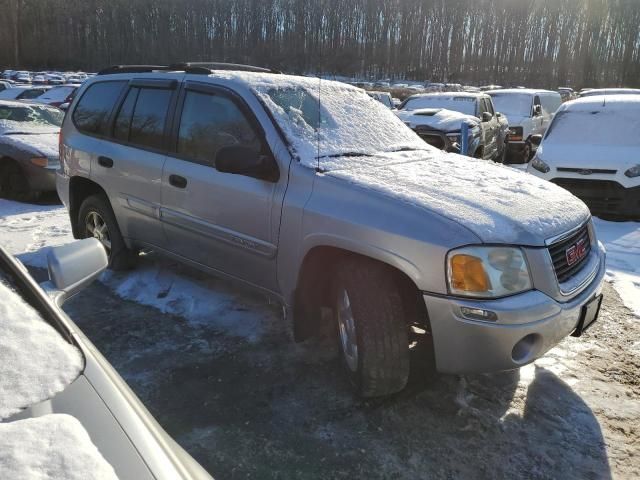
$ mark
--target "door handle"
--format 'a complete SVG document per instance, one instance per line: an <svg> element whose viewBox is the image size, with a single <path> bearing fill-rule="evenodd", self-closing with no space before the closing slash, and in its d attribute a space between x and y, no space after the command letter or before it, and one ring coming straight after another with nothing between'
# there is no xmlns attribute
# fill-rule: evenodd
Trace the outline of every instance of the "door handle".
<svg viewBox="0 0 640 480"><path fill-rule="evenodd" d="M174 187L183 189L186 188L187 184L187 179L181 176L173 174L169 176L169 183Z"/></svg>
<svg viewBox="0 0 640 480"><path fill-rule="evenodd" d="M114 164L113 160L111 158L103 156L99 156L98 159L98 164L103 167L106 168L112 168Z"/></svg>

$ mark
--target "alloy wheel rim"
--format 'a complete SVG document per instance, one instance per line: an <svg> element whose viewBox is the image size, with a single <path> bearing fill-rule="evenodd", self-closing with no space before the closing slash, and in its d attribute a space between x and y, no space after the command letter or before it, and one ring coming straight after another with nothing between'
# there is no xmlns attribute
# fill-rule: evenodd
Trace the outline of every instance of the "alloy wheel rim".
<svg viewBox="0 0 640 480"><path fill-rule="evenodd" d="M358 349L355 322L350 302L349 296L346 290L342 289L338 296L337 312L339 333L341 346L347 366L352 372L356 372L358 367Z"/></svg>
<svg viewBox="0 0 640 480"><path fill-rule="evenodd" d="M98 212L93 211L88 213L85 220L85 224L88 235L98 240L105 248L109 256L111 252L111 241L108 228L106 222Z"/></svg>

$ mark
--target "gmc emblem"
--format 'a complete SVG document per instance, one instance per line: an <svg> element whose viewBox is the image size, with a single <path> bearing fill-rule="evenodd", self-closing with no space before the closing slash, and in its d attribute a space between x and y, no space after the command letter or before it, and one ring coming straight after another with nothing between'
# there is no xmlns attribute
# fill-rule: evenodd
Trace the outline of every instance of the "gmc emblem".
<svg viewBox="0 0 640 480"><path fill-rule="evenodd" d="M587 248L586 244L585 239L581 239L575 244L568 248L565 252L567 263L570 266L574 265L577 262L584 258L587 252Z"/></svg>

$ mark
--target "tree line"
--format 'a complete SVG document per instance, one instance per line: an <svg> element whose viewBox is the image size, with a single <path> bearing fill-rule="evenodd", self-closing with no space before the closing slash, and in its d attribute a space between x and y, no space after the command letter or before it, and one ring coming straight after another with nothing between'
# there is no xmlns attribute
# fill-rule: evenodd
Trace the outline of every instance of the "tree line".
<svg viewBox="0 0 640 480"><path fill-rule="evenodd" d="M547 86L640 86L640 0L0 0L0 66L36 69L72 69L95 70L113 64L161 64L185 61L227 61L267 66L293 73L321 73L374 78L398 78L478 84L489 83Z"/></svg>

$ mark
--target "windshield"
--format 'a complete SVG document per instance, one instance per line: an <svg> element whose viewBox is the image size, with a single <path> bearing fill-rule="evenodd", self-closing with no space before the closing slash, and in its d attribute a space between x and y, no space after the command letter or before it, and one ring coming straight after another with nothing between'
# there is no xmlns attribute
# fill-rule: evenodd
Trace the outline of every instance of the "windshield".
<svg viewBox="0 0 640 480"><path fill-rule="evenodd" d="M436 108L445 109L458 112L469 115L476 116L476 99L472 97L456 96L445 96L436 95L432 96L426 96L409 98L401 109L409 111L419 109L425 109Z"/></svg>
<svg viewBox="0 0 640 480"><path fill-rule="evenodd" d="M532 107L532 99L531 95L498 93L499 94L490 93L494 104L495 110L506 115L521 116L527 117L531 115Z"/></svg>
<svg viewBox="0 0 640 480"><path fill-rule="evenodd" d="M591 145L640 146L640 136L638 132L640 128L640 107L632 110L616 111L601 110L597 111L562 111L557 113L546 134L545 143Z"/></svg>
<svg viewBox="0 0 640 480"><path fill-rule="evenodd" d="M270 85L258 89L257 93L263 99L303 164L307 166L324 168L328 163L324 159L335 157L355 157L402 150L430 150L429 146L424 142L386 107L360 90L330 82L317 83L310 80L303 85L299 82L277 86ZM350 161L345 158L345 163L357 162L356 158Z"/></svg>
<svg viewBox="0 0 640 480"><path fill-rule="evenodd" d="M64 113L57 109L43 106L29 105L0 105L0 122L9 122L28 123L36 126L53 127L61 127L64 116Z"/></svg>

